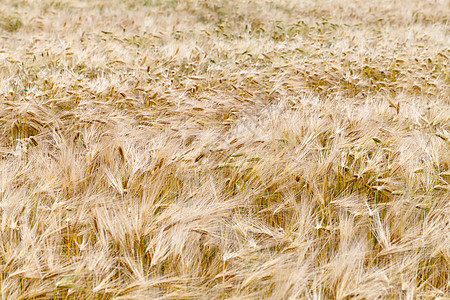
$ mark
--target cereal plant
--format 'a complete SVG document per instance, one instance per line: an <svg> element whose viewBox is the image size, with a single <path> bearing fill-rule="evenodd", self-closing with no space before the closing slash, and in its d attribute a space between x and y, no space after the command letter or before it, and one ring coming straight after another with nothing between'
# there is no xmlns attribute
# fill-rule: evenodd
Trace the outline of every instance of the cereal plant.
<svg viewBox="0 0 450 300"><path fill-rule="evenodd" d="M135 0L7 0L0 3L0 299L448 299L450 295L450 69L449 2L445 1L398 0L394 1L194 0L153 1Z"/></svg>

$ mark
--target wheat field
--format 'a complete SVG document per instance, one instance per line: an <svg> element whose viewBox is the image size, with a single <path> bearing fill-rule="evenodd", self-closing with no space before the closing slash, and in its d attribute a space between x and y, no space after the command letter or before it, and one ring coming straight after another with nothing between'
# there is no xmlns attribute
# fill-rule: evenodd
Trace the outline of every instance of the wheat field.
<svg viewBox="0 0 450 300"><path fill-rule="evenodd" d="M0 299L450 299L450 26L450 3L444 0L382 0L378 1L324 0L211 0L91 0L3 0L0 7Z"/></svg>

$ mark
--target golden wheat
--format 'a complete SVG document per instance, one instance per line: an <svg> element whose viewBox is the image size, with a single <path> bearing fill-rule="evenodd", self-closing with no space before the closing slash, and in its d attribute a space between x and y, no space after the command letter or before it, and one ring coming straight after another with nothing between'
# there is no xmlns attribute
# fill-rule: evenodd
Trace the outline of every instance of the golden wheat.
<svg viewBox="0 0 450 300"><path fill-rule="evenodd" d="M0 3L0 299L450 299L450 185L449 28L450 4L446 1L334 1L252 0L214 1L101 0L7 0Z"/></svg>

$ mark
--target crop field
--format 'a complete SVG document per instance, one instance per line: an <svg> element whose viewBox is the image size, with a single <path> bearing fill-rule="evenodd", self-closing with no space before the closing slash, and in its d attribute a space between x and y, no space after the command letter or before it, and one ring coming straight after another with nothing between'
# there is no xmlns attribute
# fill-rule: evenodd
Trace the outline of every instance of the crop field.
<svg viewBox="0 0 450 300"><path fill-rule="evenodd" d="M378 1L324 0L133 0L0 0L0 299L420 299L450 299L450 2L443 0L382 0Z"/></svg>

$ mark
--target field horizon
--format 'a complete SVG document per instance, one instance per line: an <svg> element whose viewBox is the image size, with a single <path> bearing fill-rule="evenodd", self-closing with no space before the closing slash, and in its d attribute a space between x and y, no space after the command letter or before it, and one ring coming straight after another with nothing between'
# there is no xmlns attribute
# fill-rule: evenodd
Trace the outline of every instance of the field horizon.
<svg viewBox="0 0 450 300"><path fill-rule="evenodd" d="M92 0L7 0L0 3L0 299L450 299L450 111L449 30L450 2L446 1L357 1L171 0Z"/></svg>

